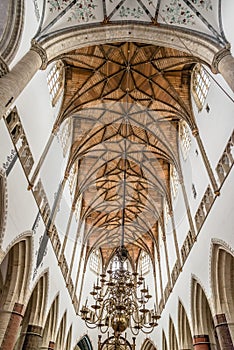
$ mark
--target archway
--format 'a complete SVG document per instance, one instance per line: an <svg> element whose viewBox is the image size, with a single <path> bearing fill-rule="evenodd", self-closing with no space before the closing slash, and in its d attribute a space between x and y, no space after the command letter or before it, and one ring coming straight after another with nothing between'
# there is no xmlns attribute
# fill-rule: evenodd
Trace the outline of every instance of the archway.
<svg viewBox="0 0 234 350"><path fill-rule="evenodd" d="M26 236L12 246L0 265L0 311L0 339L1 349L6 349L10 350L13 349L16 339L18 330L22 320L25 307L24 303L25 303L26 296L29 280L31 265L31 238L29 235L24 235Z"/></svg>
<svg viewBox="0 0 234 350"><path fill-rule="evenodd" d="M179 301L178 310L178 328L179 326L178 333L179 337L180 349L193 349L193 344L191 331L187 315L183 305L182 305L181 301Z"/></svg>
<svg viewBox="0 0 234 350"><path fill-rule="evenodd" d="M26 308L21 326L21 330L19 338L16 345L15 350L19 349L26 350L34 349L40 347L41 343L42 328L45 310L46 306L48 286L48 273L45 273L39 280L34 288Z"/></svg>
<svg viewBox="0 0 234 350"><path fill-rule="evenodd" d="M141 348L141 350L156 350L156 348L152 341L149 339L145 339L145 340Z"/></svg>
<svg viewBox="0 0 234 350"><path fill-rule="evenodd" d="M52 304L48 313L44 327L44 330L42 339L42 343L41 347L44 348L49 348L53 346L54 346L56 337L55 338L57 326L58 313L59 301L59 295L57 295L54 300Z"/></svg>
<svg viewBox="0 0 234 350"><path fill-rule="evenodd" d="M72 333L72 327L71 325L67 335L65 347L65 350L70 350L71 348Z"/></svg>
<svg viewBox="0 0 234 350"><path fill-rule="evenodd" d="M233 313L234 307L234 257L232 253L221 243L214 243L212 247L211 274L211 283L212 291L215 313L215 322L218 336L220 343L222 349L228 349L231 345L233 348L234 330L234 317Z"/></svg>
<svg viewBox="0 0 234 350"><path fill-rule="evenodd" d="M57 334L56 338L55 345L54 349L57 350L64 350L65 342L66 327L67 321L67 315L66 310L61 320L59 328Z"/></svg>
<svg viewBox="0 0 234 350"><path fill-rule="evenodd" d="M169 339L170 349L177 350L179 350L177 338L174 325L172 320L170 317L169 324Z"/></svg>
<svg viewBox="0 0 234 350"><path fill-rule="evenodd" d="M93 350L92 344L89 337L87 336L89 335L85 335L85 336L81 338L77 344L77 345L74 350L79 350L77 349L84 350Z"/></svg>
<svg viewBox="0 0 234 350"><path fill-rule="evenodd" d="M167 341L164 331L162 331L162 350L168 350Z"/></svg>
<svg viewBox="0 0 234 350"><path fill-rule="evenodd" d="M191 308L192 306L192 316L194 335L193 344L195 350L198 350L202 343L204 349L210 350L211 349L220 349L219 343L216 334L210 306L206 296L201 286L195 278L193 278L192 283L192 292L191 297L192 303Z"/></svg>

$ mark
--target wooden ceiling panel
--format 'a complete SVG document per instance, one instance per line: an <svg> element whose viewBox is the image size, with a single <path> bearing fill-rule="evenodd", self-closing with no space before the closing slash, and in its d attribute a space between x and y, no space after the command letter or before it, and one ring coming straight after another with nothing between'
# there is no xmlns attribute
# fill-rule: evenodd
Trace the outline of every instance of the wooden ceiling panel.
<svg viewBox="0 0 234 350"><path fill-rule="evenodd" d="M158 224L163 225L163 204L165 200L170 201L170 163L178 167L179 159L177 143L178 135L178 120L185 119L191 127L193 123L193 117L190 98L190 87L191 69L196 60L189 55L173 49L157 47L151 45L132 43L117 43L109 45L99 45L75 50L60 57L65 65L65 87L63 103L58 120L58 124L68 117L73 117L73 136L68 168L69 170L75 162L79 161L75 198L83 197L81 220L85 222L85 231L84 238L90 249L100 247L104 261L108 262L114 250L120 243L122 232L125 236L125 243L128 247L132 260L136 262L141 249L147 250L153 260L154 254L153 246L158 242Z"/></svg>

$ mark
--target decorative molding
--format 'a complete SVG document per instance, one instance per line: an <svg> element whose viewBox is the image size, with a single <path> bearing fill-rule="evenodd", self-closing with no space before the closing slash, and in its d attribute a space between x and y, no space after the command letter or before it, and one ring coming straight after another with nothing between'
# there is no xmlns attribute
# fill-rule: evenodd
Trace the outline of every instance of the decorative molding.
<svg viewBox="0 0 234 350"><path fill-rule="evenodd" d="M33 0L34 10L35 15L38 22L40 21L40 13L38 4L38 0Z"/></svg>
<svg viewBox="0 0 234 350"><path fill-rule="evenodd" d="M32 168L34 161L33 156L28 143L27 138L16 107L5 117L5 122L15 148L11 153L11 158L13 159L8 159L10 162L9 166L6 162L5 166L7 166L6 175L8 176L10 171L16 160L18 156L19 157L22 167L24 170L26 177L28 177Z"/></svg>
<svg viewBox="0 0 234 350"><path fill-rule="evenodd" d="M7 64L4 59L0 56L0 78L5 75L9 72L9 69Z"/></svg>
<svg viewBox="0 0 234 350"><path fill-rule="evenodd" d="M33 51L34 51L39 54L40 58L41 58L42 62L40 69L43 70L45 70L47 66L48 62L47 54L45 50L46 49L43 49L41 45L34 39L32 39L31 44L31 48L29 48Z"/></svg>
<svg viewBox="0 0 234 350"><path fill-rule="evenodd" d="M1 168L0 169L0 202L2 210L0 213L0 247L1 247L5 232L6 228L7 217L8 201L7 184L5 171ZM0 256L1 258L1 253Z"/></svg>
<svg viewBox="0 0 234 350"><path fill-rule="evenodd" d="M30 240L30 244L32 244L32 231L30 230L26 231L25 231L14 238L6 248L3 255L0 254L0 258L1 257L2 257L2 260L0 259L0 264L9 252L13 246L21 241L23 241L29 238ZM4 250L0 250L1 253L2 251Z"/></svg>

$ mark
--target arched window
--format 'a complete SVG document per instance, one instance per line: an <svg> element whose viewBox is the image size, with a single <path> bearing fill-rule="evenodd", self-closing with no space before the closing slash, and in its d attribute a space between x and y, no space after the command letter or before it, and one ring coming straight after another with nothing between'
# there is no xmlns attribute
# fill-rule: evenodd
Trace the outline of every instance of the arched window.
<svg viewBox="0 0 234 350"><path fill-rule="evenodd" d="M63 157L65 157L69 148L70 144L70 142L69 142L71 138L72 132L72 125L71 120L69 117L62 125L60 128L59 134L58 135L59 141L61 144L61 145L63 152Z"/></svg>
<svg viewBox="0 0 234 350"><path fill-rule="evenodd" d="M78 167L78 163L77 162L73 164L69 173L68 181L69 185L70 192L71 196L72 194L75 189L76 182L77 176Z"/></svg>
<svg viewBox="0 0 234 350"><path fill-rule="evenodd" d="M181 121L179 125L179 134L181 147L184 160L186 160L191 146L191 138L188 126L186 122L185 121Z"/></svg>
<svg viewBox="0 0 234 350"><path fill-rule="evenodd" d="M115 256L114 257L111 263L111 269L114 271L118 270L120 267L120 262L118 257L117 255ZM128 269L128 260L125 260L123 264L123 267L126 269Z"/></svg>
<svg viewBox="0 0 234 350"><path fill-rule="evenodd" d="M150 268L150 258L148 254L144 251L142 251L140 257L140 270L141 270L143 275L149 272Z"/></svg>
<svg viewBox="0 0 234 350"><path fill-rule="evenodd" d="M56 102L57 102L60 95L62 91L63 81L63 66L62 62L59 61L52 67L48 74L47 78L47 82L51 99L52 106L55 106Z"/></svg>
<svg viewBox="0 0 234 350"><path fill-rule="evenodd" d="M166 199L164 199L164 216L165 226L168 222L169 216L170 216L169 207Z"/></svg>
<svg viewBox="0 0 234 350"><path fill-rule="evenodd" d="M90 257L90 261L89 265L91 270L97 274L99 274L101 265L101 258L99 249L97 249L93 251Z"/></svg>
<svg viewBox="0 0 234 350"><path fill-rule="evenodd" d="M208 75L203 67L199 64L197 64L194 69L192 79L192 90L195 102L197 106L199 111L203 108L208 92L210 84L210 80Z"/></svg>
<svg viewBox="0 0 234 350"><path fill-rule="evenodd" d="M177 171L175 167L176 166L171 165L170 168L170 176L171 186L171 190L173 198L175 198L178 192L179 183L179 179Z"/></svg>

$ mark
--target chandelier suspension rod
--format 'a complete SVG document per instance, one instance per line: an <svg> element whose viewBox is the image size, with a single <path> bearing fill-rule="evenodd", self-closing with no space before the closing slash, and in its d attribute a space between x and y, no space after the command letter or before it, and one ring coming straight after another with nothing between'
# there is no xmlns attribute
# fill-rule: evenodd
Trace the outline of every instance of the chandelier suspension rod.
<svg viewBox="0 0 234 350"><path fill-rule="evenodd" d="M126 146L126 136L124 139L124 169L123 186L123 196L122 213L122 232L121 243L121 247L124 247L124 238L125 234L124 230L125 224L125 215L126 195L126 170L127 162L126 155L127 157Z"/></svg>

